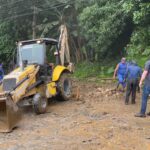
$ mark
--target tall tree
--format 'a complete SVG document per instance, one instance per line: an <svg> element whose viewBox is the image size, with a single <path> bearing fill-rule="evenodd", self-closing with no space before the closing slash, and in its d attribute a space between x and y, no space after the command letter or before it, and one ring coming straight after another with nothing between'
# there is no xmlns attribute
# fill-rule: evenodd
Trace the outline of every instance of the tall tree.
<svg viewBox="0 0 150 150"><path fill-rule="evenodd" d="M150 2L147 0L127 0L124 4L124 6L123 7L127 15L131 17L133 21L134 25L134 31L131 38L131 41L127 46L129 56L133 57L138 55L139 53L146 56L150 54Z"/></svg>
<svg viewBox="0 0 150 150"><path fill-rule="evenodd" d="M92 53L95 53L94 58L95 60L99 60L105 58L109 56L121 55L123 49L126 45L129 40L130 36L132 32L132 24L129 19L123 11L123 1L111 0L104 0L100 1L96 0L98 1L94 1L92 5L85 8L82 13L81 13L79 18L82 30L84 35L87 42L87 46L89 46L85 48L90 51L87 52L90 57Z"/></svg>

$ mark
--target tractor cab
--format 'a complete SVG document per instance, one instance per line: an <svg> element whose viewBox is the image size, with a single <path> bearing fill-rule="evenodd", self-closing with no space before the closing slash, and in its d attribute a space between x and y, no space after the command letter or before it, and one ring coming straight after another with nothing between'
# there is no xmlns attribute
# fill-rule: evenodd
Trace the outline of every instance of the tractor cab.
<svg viewBox="0 0 150 150"><path fill-rule="evenodd" d="M61 63L59 50L58 45L58 41L54 39L50 38L42 38L38 39L30 40L18 42L18 56L17 54L18 60L18 64L21 68L23 70L26 66L33 65L38 65L40 66L40 70L39 72L40 76L48 77L49 79L49 77L51 78L54 66L54 62L56 65L60 65ZM51 60L48 59L50 58ZM54 56L55 54L55 58Z"/></svg>
<svg viewBox="0 0 150 150"><path fill-rule="evenodd" d="M59 65L60 63L60 59L58 45L58 41L54 39L48 38L41 38L39 39L30 40L18 42L18 64L24 63L29 65L32 64L45 65L48 61L47 56L49 52L48 53L49 48L55 47L56 64Z"/></svg>

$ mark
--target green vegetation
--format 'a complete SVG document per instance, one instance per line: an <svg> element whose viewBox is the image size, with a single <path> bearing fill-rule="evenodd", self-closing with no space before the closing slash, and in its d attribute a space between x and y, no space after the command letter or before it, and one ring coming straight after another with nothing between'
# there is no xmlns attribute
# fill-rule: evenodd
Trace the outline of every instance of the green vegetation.
<svg viewBox="0 0 150 150"><path fill-rule="evenodd" d="M81 63L76 66L76 69L74 75L75 77L81 79L85 79L89 77L101 78L112 77L113 75L114 70L115 66L116 65L111 66L98 63L94 63L84 62L85 63Z"/></svg>
<svg viewBox="0 0 150 150"><path fill-rule="evenodd" d="M132 26L130 21L128 21L128 16L126 16L124 12L123 14L122 1L119 2L115 0L111 1L107 1L102 0L104 1L98 1L94 2L91 6L84 8L82 12L79 17L80 23L82 27L82 32L84 35L86 39L87 43L86 48L89 49L94 50L95 55L94 56L93 60L98 61L100 61L106 58L111 57L118 56L122 54L123 52L123 46L124 48L131 32ZM128 28L128 31L125 29Z"/></svg>
<svg viewBox="0 0 150 150"><path fill-rule="evenodd" d="M122 56L126 56L129 59L135 59L142 66L149 57L150 53L150 2L146 0L78 0L74 1L70 0L42 0L44 1L36 0L0 0L0 63L2 62L8 68L9 63L11 65L16 53L15 42L17 41L43 37L59 38L59 27L64 24L67 26L69 34L69 39L71 55L71 60L77 64L77 71L75 75L84 78L84 77L95 76L100 77L112 75L112 71ZM103 60L112 60L108 62L104 64Z"/></svg>
<svg viewBox="0 0 150 150"><path fill-rule="evenodd" d="M150 2L147 0L139 0L141 1L135 0L128 0L124 3L123 7L126 14L131 17L134 24L134 29L132 34L130 43L128 43L127 47L127 51L129 56L134 57L140 54L141 58L144 57L146 57L150 55ZM139 56L138 58L140 58Z"/></svg>

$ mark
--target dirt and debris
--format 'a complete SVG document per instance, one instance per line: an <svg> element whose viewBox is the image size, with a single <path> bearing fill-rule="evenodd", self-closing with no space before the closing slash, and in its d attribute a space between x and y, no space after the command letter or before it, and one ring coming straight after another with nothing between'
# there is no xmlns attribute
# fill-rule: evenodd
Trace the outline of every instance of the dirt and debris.
<svg viewBox="0 0 150 150"><path fill-rule="evenodd" d="M26 108L24 111L24 115L23 119L20 123L19 127L12 132L7 134L0 134L0 150L67 150L133 150L150 150L150 117L142 118L135 118L134 115L136 113L140 110L140 94L137 95L137 100L135 105L124 105L124 94L126 93L112 90L114 89L111 83L109 84L101 84L99 83L75 81L75 93L73 99L69 101L61 102L55 101L51 101L49 105L48 112L45 114L39 115L35 115L32 110L32 108Z"/></svg>

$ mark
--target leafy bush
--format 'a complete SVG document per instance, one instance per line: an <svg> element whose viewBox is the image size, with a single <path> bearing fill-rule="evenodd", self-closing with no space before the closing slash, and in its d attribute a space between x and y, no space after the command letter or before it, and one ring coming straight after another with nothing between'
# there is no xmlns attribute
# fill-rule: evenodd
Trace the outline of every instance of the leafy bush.
<svg viewBox="0 0 150 150"><path fill-rule="evenodd" d="M112 77L114 71L115 65L111 64L114 66L107 65L107 66L102 63L97 63L83 62L85 63L78 64L76 65L76 69L74 75L77 78L81 79L85 79L89 77L103 78L108 77Z"/></svg>

